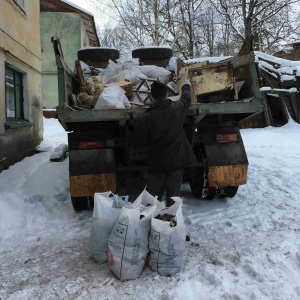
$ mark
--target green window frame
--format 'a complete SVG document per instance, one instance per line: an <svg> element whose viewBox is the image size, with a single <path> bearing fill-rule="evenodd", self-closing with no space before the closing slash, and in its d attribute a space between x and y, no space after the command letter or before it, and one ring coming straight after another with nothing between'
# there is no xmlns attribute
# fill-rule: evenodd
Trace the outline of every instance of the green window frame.
<svg viewBox="0 0 300 300"><path fill-rule="evenodd" d="M24 108L23 85L23 74L20 72L7 65L5 67L5 94L6 114L6 118L19 119L24 119Z"/></svg>

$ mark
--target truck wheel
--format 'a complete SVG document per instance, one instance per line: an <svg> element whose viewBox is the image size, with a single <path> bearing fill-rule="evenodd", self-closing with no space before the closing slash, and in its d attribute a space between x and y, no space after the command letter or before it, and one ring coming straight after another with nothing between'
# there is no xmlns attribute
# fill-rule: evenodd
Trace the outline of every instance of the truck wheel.
<svg viewBox="0 0 300 300"><path fill-rule="evenodd" d="M171 48L157 47L150 47L146 48L138 48L133 50L132 53L132 58L138 58L142 60L157 60L168 59L172 57L173 57L173 51Z"/></svg>
<svg viewBox="0 0 300 300"><path fill-rule="evenodd" d="M103 61L114 60L119 59L120 55L120 54L119 50L112 48L104 48L99 47L95 48L85 48L78 50L77 54L78 60L87 61Z"/></svg>
<svg viewBox="0 0 300 300"><path fill-rule="evenodd" d="M189 182L192 193L195 197L204 200L211 200L215 198L217 190L217 188L213 187L209 187L207 183L207 176L205 176L206 170L202 168L202 172L197 172Z"/></svg>
<svg viewBox="0 0 300 300"><path fill-rule="evenodd" d="M213 187L208 187L208 186L203 189L203 193L202 200L213 200L216 196L217 188Z"/></svg>
<svg viewBox="0 0 300 300"><path fill-rule="evenodd" d="M192 193L195 197L204 200L211 200L215 198L217 193L217 188L208 186L208 171L206 165L206 160L205 151L203 145L199 144L196 144L193 150L199 162L203 162L205 166L205 167L201 168L197 168L191 173L189 182Z"/></svg>
<svg viewBox="0 0 300 300"><path fill-rule="evenodd" d="M94 203L93 202L93 197L71 197L72 204L75 211L80 211L92 208Z"/></svg>
<svg viewBox="0 0 300 300"><path fill-rule="evenodd" d="M211 200L215 198L216 192L216 188L209 187L205 189L202 188L200 183L198 182L189 182L190 185L192 193L195 197L200 199L203 200Z"/></svg>
<svg viewBox="0 0 300 300"><path fill-rule="evenodd" d="M238 190L238 186L230 186L221 188L220 187L220 191L218 195L218 198L222 199L225 198L233 198L236 194Z"/></svg>

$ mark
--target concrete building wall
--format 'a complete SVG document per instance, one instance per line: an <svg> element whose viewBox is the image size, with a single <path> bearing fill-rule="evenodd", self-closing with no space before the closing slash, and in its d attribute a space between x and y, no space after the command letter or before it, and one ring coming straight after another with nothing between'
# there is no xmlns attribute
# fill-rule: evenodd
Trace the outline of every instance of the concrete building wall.
<svg viewBox="0 0 300 300"><path fill-rule="evenodd" d="M19 7L14 0L1 0L0 3L0 172L7 167L29 155L33 154L36 148L42 140L43 134L42 96L41 87L41 58L40 35L40 4L39 0L24 1L24 7ZM14 118L8 118L6 115L6 101L5 68L7 65L22 74L23 96L24 101L23 104L24 117L20 119Z"/></svg>
<svg viewBox="0 0 300 300"><path fill-rule="evenodd" d="M84 24L83 23L79 14L75 13L49 12L41 12L41 35L42 57L42 80L43 102L44 109L54 109L58 104L58 92L57 71L55 57L51 40L51 36L59 37L65 61L73 71L75 64L75 60L77 60L77 52L81 47L89 45L89 41Z"/></svg>

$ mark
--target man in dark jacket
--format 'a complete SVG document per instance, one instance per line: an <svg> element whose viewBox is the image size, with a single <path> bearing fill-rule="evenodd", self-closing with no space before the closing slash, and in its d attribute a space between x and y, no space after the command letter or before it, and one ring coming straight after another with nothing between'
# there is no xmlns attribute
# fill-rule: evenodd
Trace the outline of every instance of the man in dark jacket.
<svg viewBox="0 0 300 300"><path fill-rule="evenodd" d="M149 193L155 196L161 201L165 190L166 194L167 207L172 204L171 196L179 196L182 182L183 168L187 165L197 161L197 159L186 137L183 127L184 120L191 103L190 92L190 84L188 80L182 87L182 92L180 100L174 101L168 99L168 89L165 84L157 82L153 82L151 89L151 99L154 104L143 116L143 127L148 147L148 181L146 189Z"/></svg>

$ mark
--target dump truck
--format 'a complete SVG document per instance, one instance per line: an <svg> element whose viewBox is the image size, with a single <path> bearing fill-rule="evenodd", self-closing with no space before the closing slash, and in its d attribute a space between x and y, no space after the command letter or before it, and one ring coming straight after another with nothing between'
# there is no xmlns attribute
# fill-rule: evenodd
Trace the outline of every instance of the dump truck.
<svg viewBox="0 0 300 300"><path fill-rule="evenodd" d="M215 63L204 62L188 65L179 60L176 78L179 94L183 83L188 78L191 83L191 104L183 126L188 140L198 160L194 165L184 169L183 182L189 184L192 195L199 199L208 200L216 198L235 197L240 185L246 184L248 167L248 160L239 128L239 124L257 114L263 110L263 101L257 76L254 53L251 43L246 41L237 56ZM93 207L93 197L95 192L111 191L120 195L129 195L131 200L144 189L147 183L147 165L148 151L146 145L138 138L140 118L151 105L150 101L122 109L86 109L78 107L72 102L80 90L80 79L64 61L59 39L52 38L56 59L58 76L59 104L56 109L57 119L68 134L70 193L73 206L76 211ZM143 58L149 64L163 62L164 66L166 57L156 56ZM141 51L135 51L135 57L145 54ZM88 57L84 56L86 63ZM160 51L156 49L153 53Z"/></svg>

